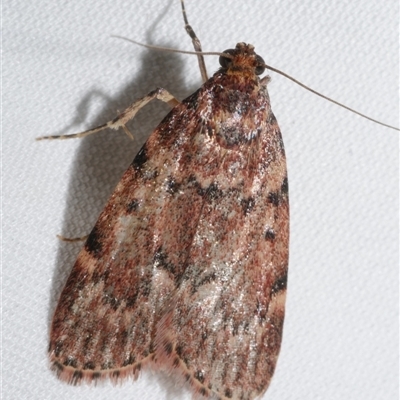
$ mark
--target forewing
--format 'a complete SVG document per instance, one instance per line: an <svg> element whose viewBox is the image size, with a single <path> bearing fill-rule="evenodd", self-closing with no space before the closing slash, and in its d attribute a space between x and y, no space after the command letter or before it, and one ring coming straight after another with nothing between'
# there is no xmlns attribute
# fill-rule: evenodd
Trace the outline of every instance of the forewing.
<svg viewBox="0 0 400 400"><path fill-rule="evenodd" d="M251 95L238 100L238 105L246 104L249 119L243 117L236 129L234 115L224 112L224 97L220 101L206 124L213 133L209 144L197 157L199 165L205 164L200 159L212 159L207 168L197 169L194 174L196 180L205 192L204 203L197 224L182 281L176 294L171 300L157 332L156 348L159 359L183 373L184 379L192 385L195 392L201 395L233 399L252 399L266 391L274 370L280 347L284 316L288 258L289 224L288 188L285 157L280 131L270 108L266 92L260 89L256 103L248 108L248 101L252 101ZM232 141L232 137L243 137L247 139Z"/></svg>
<svg viewBox="0 0 400 400"><path fill-rule="evenodd" d="M160 311L182 277L203 203L202 193L191 177L191 170L195 161L191 156L193 149L193 139L198 132L197 121L194 117L197 92L190 100L174 108L150 137L122 178L98 220L75 264L63 290L53 318L49 349L51 362L61 379L76 383L83 379L88 380L109 377L115 380L130 375L136 377L143 365L153 358L155 328L160 318ZM179 175L179 182L174 175Z"/></svg>

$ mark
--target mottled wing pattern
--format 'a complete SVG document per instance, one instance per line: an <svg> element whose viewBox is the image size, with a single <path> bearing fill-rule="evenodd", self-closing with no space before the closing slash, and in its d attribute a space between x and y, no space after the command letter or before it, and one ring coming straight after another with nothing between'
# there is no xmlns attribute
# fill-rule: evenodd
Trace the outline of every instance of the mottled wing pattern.
<svg viewBox="0 0 400 400"><path fill-rule="evenodd" d="M192 147L197 133L196 107L197 92L189 100L175 107L152 134L122 178L99 218L84 247L80 253L62 293L53 318L49 348L51 361L60 378L71 383L107 377L117 380L129 375L136 377L143 364L150 360L154 349L155 330L167 298L175 290L184 271L203 205L203 190L191 173L196 168L193 153L203 151ZM176 173L183 181L175 180Z"/></svg>
<svg viewBox="0 0 400 400"><path fill-rule="evenodd" d="M269 99L265 88L242 77L215 74L212 87L224 86L224 91L220 93L212 90L202 92L198 100L202 109L213 99L210 116L204 114L202 130L208 133L197 137L202 143L200 152L193 155L197 161L193 176L205 192L203 208L196 228L180 286L161 322L157 335L157 349L160 360L181 371L197 393L218 398L252 399L266 391L274 370L280 347L284 316L288 258L289 224L288 188L285 157L280 131L269 105ZM244 85L249 89L244 92L239 90Z"/></svg>
<svg viewBox="0 0 400 400"><path fill-rule="evenodd" d="M254 74L259 60L251 45L242 44L230 52L232 59L196 92L172 110L153 133L123 176L81 252L62 293L53 320L50 342L50 359L60 378L73 383L107 377L115 381L127 376L137 377L141 368L150 363L175 369L192 385L195 394L224 399L253 399L266 390L274 370L282 336L287 273L289 229L288 189L284 149L280 132L271 110L265 83Z"/></svg>

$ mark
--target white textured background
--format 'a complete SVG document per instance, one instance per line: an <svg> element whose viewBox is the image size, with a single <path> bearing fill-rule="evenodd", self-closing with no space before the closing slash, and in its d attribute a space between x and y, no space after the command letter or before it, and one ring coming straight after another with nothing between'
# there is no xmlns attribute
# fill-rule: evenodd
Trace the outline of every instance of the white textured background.
<svg viewBox="0 0 400 400"><path fill-rule="evenodd" d="M115 33L153 44L191 50L191 42L185 34L178 0L49 1L23 1L5 2L3 12L3 304L3 399L189 399L188 391L174 387L172 378L148 373L117 388L107 383L98 387L71 387L58 381L48 369L46 353L51 316L58 296L81 246L58 242L55 235L78 236L88 233L117 181L153 128L169 108L155 103L144 109L130 127L137 139L132 143L124 134L107 132L84 140L35 142L34 138L43 134L72 133L105 122L140 96L161 85L182 99L199 87L200 78L195 57L150 51L109 36ZM291 247L287 313L282 350L274 379L264 398L284 400L294 399L353 400L398 399L398 341L399 259L398 132L375 125L314 96L281 77L273 74L269 88L273 109L281 127L287 150L291 203ZM398 125L399 107L398 6L397 0L276 1L203 1L187 0L188 16L205 50L223 51L240 41L251 42L265 61L330 96L383 121ZM210 73L218 68L217 58L207 58Z"/></svg>

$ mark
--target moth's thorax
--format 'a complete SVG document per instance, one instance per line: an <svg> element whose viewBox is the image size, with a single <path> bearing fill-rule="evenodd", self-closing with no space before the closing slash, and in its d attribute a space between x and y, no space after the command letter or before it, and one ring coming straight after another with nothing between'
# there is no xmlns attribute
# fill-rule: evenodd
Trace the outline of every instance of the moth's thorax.
<svg viewBox="0 0 400 400"><path fill-rule="evenodd" d="M255 73L247 69L248 74L238 70L234 73L229 73L223 68L216 72L210 80L206 82L194 96L189 98L189 103L193 105L201 118L201 126L206 127L211 137L215 138L221 147L233 150L244 144L257 139L266 126L270 118L271 112L270 102L266 86Z"/></svg>

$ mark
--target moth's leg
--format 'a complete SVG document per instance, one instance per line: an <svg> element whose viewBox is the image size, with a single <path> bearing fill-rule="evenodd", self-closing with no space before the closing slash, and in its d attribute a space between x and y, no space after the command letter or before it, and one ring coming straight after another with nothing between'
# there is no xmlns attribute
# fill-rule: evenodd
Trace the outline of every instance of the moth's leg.
<svg viewBox="0 0 400 400"><path fill-rule="evenodd" d="M129 137L133 139L132 135L126 127L126 123L134 117L138 111L152 100L157 99L167 103L172 107L177 106L180 102L166 90L162 88L158 88L142 98L133 103L114 119L102 125L79 133L62 135L44 136L36 138L36 140L55 139L64 139L79 138L93 134L109 128L117 130L121 127Z"/></svg>
<svg viewBox="0 0 400 400"><path fill-rule="evenodd" d="M261 79L260 82L263 86L267 86L271 81L271 77L268 75L267 75Z"/></svg>
<svg viewBox="0 0 400 400"><path fill-rule="evenodd" d="M183 15L185 25L185 29L187 33L188 33L192 40L193 45L196 52L202 52L201 44L200 41L197 37L193 29L189 23L187 17L184 2L184 0L181 0L182 13ZM206 82L208 79L205 63L203 55L197 55L200 70L203 82Z"/></svg>
<svg viewBox="0 0 400 400"><path fill-rule="evenodd" d="M71 238L65 237L61 235L56 235L59 240L72 243L81 241L85 241L89 236L90 235L86 235L82 237Z"/></svg>

